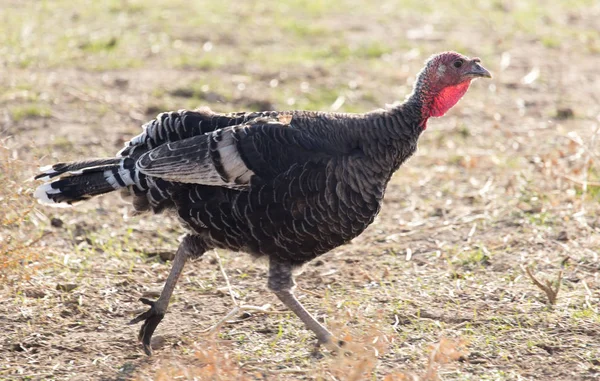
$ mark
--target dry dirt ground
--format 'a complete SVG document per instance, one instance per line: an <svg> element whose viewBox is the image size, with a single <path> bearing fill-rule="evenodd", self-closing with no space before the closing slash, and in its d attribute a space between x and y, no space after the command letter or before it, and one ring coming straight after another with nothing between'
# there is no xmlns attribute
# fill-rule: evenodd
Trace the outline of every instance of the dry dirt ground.
<svg viewBox="0 0 600 381"><path fill-rule="evenodd" d="M0 0L0 379L141 380L161 379L242 380L584 380L600 379L600 74L600 2L512 0L446 2L406 0L371 2L365 0L213 1L32 1ZM144 307L136 300L141 296L155 297L166 278L181 229L169 216L128 217L128 207L112 194L69 209L49 209L33 203L31 193L36 184L27 181L40 165L86 157L111 156L160 111L206 105L217 111L298 108L362 112L403 99L427 56L447 49L478 56L495 75L492 81L476 81L467 95L446 117L430 121L416 155L397 172L387 190L384 208L372 226L357 239L309 264L298 279L300 299L338 335L351 343L353 356L313 355L314 337L265 289L265 266L240 253L218 252L238 304L271 305L274 314L237 315L213 337L201 333L235 307L214 252L186 266L167 315L158 329L155 355L147 358L136 341L138 327L125 324ZM524 271L527 266L542 283L560 288L554 306Z"/></svg>

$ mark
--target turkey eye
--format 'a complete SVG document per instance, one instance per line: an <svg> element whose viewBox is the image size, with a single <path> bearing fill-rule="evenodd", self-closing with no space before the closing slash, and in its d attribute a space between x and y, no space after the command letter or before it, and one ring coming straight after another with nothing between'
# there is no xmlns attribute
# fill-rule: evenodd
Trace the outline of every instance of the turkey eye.
<svg viewBox="0 0 600 381"><path fill-rule="evenodd" d="M462 59L458 59L460 60L455 61L453 65L456 68L460 68L462 66L464 61Z"/></svg>

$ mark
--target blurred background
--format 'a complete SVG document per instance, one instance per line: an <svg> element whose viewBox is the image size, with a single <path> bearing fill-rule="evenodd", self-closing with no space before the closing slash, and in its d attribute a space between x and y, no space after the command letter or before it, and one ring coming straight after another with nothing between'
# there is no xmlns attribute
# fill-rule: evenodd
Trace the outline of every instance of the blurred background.
<svg viewBox="0 0 600 381"><path fill-rule="evenodd" d="M597 0L383 1L347 0L227 1L40 1L0 0L0 325L0 379L169 379L173 378L222 379L401 379L411 374L425 381L437 374L444 379L520 379L577 380L600 375L599 328L600 268L600 4ZM420 141L418 153L390 181L383 213L361 237L308 266L298 283L309 292L302 297L311 310L327 312L330 324L361 347L351 359L315 361L310 355L312 336L286 314L261 316L227 327L208 348L199 333L232 307L223 279L211 255L188 267L170 311L160 329L165 342L156 356L145 360L135 342L136 328L122 325L138 310L137 297L160 290L181 230L169 216L127 218L127 207L113 194L70 209L50 209L36 205L30 195L36 183L26 182L41 165L87 157L112 156L158 112L203 106L219 111L305 109L361 113L403 100L427 57L446 49L480 57L495 79L474 82L465 98L443 118L431 120ZM222 256L239 302L254 304L275 303L264 287L264 267L239 254L223 252ZM554 308L523 271L526 265L542 280L562 285ZM441 348L461 354L427 357ZM468 342L465 352L454 346Z"/></svg>

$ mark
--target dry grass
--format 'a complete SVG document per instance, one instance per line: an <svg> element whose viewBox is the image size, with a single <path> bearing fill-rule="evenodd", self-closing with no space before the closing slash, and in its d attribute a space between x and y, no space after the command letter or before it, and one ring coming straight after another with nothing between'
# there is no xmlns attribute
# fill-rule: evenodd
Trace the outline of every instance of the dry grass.
<svg viewBox="0 0 600 381"><path fill-rule="evenodd" d="M317 352L318 364L312 369L297 367L270 369L261 367L258 360L241 363L231 358L231 346L227 343L214 340L200 347L195 347L191 355L184 358L184 363L181 357L167 358L158 361L156 365L158 369L155 373L139 379L166 380L180 379L185 380L265 380L274 375L308 375L317 380L333 380L358 381L377 378L379 375L376 370L379 358L385 355L390 349L390 338L382 334L378 328L374 327L359 337L354 337L348 332L342 337L346 342L345 353L323 355ZM439 342L430 345L425 356L427 360L421 372L393 372L383 376L383 381L440 381L439 372L441 368L450 366L450 363L460 360L465 361L467 354L464 340L454 340L442 337Z"/></svg>
<svg viewBox="0 0 600 381"><path fill-rule="evenodd" d="M361 0L262 2L159 1L51 2L7 0L0 17L0 119L0 379L139 380L167 379L276 380L591 380L600 376L600 279L600 102L598 70L600 8L595 0L452 2L386 0L375 6ZM33 203L29 179L38 165L84 157L111 156L159 111L206 105L218 111L266 108L336 109L352 112L373 109L403 98L426 56L448 48L479 56L495 76L491 82L476 81L465 98L442 119L431 120L419 144L419 152L391 179L381 213L365 234L308 265L299 280L301 301L351 346L352 356L314 356L314 338L290 312L235 316L213 340L201 334L234 307L218 264L210 255L186 266L169 311L156 334L162 345L147 359L134 339L138 328L125 325L142 307L136 299L158 293L171 266L162 260L177 247L178 224L167 216L120 219L128 210L112 194L69 209L45 209ZM219 253L237 304L281 307L265 288L265 266L237 253ZM554 305L522 270L531 265L540 284L552 280Z"/></svg>
<svg viewBox="0 0 600 381"><path fill-rule="evenodd" d="M467 354L464 348L464 342L460 340L456 341L445 338L441 338L440 342L430 346L430 352L428 358L427 366L424 372L420 375L415 374L399 373L390 374L384 377L384 381L436 381L440 380L439 372L439 368L453 361L456 361L462 358L464 359Z"/></svg>
<svg viewBox="0 0 600 381"><path fill-rule="evenodd" d="M27 173L28 164L14 157L14 151L7 147L6 142L0 140L0 195L0 209L2 213L0 217L0 281L5 285L17 283L28 279L30 275L40 268L39 253L36 249L36 245L41 238L41 234L30 234L31 230L36 230L44 216L34 212L34 202L29 194L31 190L28 185L33 185L24 182L23 173Z"/></svg>

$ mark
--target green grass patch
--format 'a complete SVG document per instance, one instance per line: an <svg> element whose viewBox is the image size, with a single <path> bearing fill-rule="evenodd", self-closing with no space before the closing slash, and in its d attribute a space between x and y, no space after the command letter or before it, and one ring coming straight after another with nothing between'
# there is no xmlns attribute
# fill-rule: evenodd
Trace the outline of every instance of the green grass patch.
<svg viewBox="0 0 600 381"><path fill-rule="evenodd" d="M48 105L32 104L31 105L15 106L10 109L10 113L13 119L18 122L30 118L47 118L51 116L51 109Z"/></svg>
<svg viewBox="0 0 600 381"><path fill-rule="evenodd" d="M209 54L200 52L196 54L181 54L170 59L170 65L176 68L191 69L195 69L207 71L214 70L224 66L229 62L233 62L227 57L221 54Z"/></svg>
<svg viewBox="0 0 600 381"><path fill-rule="evenodd" d="M590 321L597 324L600 324L600 314L597 313L594 309L587 307L586 308L575 310L571 312L571 318L576 321L580 321L585 320L583 321L591 322Z"/></svg>
<svg viewBox="0 0 600 381"><path fill-rule="evenodd" d="M480 248L469 250L460 252L456 257L457 258L452 262L461 266L471 267L486 266L490 264L490 258L486 252Z"/></svg>
<svg viewBox="0 0 600 381"><path fill-rule="evenodd" d="M118 41L117 37L110 37L106 38L94 39L88 41L81 44L79 48L84 51L90 53L95 53L105 51L109 51L114 50L117 45Z"/></svg>

